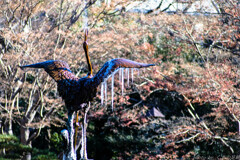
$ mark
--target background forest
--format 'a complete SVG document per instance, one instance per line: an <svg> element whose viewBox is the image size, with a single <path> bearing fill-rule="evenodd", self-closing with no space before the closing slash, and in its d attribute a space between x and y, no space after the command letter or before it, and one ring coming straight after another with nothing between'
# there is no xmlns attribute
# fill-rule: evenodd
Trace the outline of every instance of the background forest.
<svg viewBox="0 0 240 160"><path fill-rule="evenodd" d="M121 89L122 82L116 76L115 83L114 109L112 112L110 86L107 104L101 105L100 88L88 114L87 145L89 159L186 159L190 158L199 159L209 158L240 159L240 74L239 70L240 54L240 0L219 0L209 1L209 6L214 6L215 13L207 12L205 0L189 0L153 1L158 4L149 9L138 8L132 4L152 4L147 1L89 0L85 2L81 0L0 0L0 122L0 159L61 159L64 146L60 131L66 128L67 111L62 100L57 93L56 83L42 70L30 69L22 71L18 66L53 59L66 61L74 73L80 77L86 76L88 70L82 46L83 38L83 28L87 21L83 18L84 9L88 9L89 45L89 51L94 73L98 71L105 62L114 58L125 58L144 63L155 63L156 67L148 68L134 72L134 81L128 85L126 79L123 96ZM189 14L188 9L195 3L197 9ZM31 156L26 157L30 152Z"/></svg>

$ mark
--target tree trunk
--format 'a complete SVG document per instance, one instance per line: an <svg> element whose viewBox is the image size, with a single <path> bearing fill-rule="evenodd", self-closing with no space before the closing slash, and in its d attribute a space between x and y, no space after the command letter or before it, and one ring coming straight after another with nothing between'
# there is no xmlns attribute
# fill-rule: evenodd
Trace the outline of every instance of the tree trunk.
<svg viewBox="0 0 240 160"><path fill-rule="evenodd" d="M23 145L27 145L31 147L31 142L28 143L28 141L30 133L29 127L26 126L27 122L28 122L25 116L21 121L20 132L20 138L21 142ZM31 153L29 152L24 152L23 154L23 158L21 159L26 160L31 160Z"/></svg>
<svg viewBox="0 0 240 160"><path fill-rule="evenodd" d="M9 135L13 135L12 124L12 118L10 116L8 124L7 128L8 126L7 131L7 132Z"/></svg>

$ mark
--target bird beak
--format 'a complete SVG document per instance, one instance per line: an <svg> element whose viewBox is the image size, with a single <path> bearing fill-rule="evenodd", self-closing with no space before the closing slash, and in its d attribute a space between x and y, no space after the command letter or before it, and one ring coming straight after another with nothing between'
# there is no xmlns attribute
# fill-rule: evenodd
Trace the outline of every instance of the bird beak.
<svg viewBox="0 0 240 160"><path fill-rule="evenodd" d="M86 43L88 34L88 29L85 29L84 40Z"/></svg>

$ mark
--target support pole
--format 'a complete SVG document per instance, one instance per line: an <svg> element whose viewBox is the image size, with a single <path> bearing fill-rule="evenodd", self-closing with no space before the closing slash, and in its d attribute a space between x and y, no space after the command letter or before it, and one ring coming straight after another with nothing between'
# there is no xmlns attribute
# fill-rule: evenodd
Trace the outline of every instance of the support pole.
<svg viewBox="0 0 240 160"><path fill-rule="evenodd" d="M81 157L82 160L86 160L88 159L87 156L87 139L86 135L87 131L86 133L87 125L88 125L87 122L87 114L90 108L90 101L88 107L84 109L84 117L81 127L82 125L82 136L81 145L81 149L80 153Z"/></svg>
<svg viewBox="0 0 240 160"><path fill-rule="evenodd" d="M77 140L78 134L79 122L78 124L79 116L79 112L78 110L76 114L75 125L75 132L74 145L75 150L77 150L76 146L77 148Z"/></svg>
<svg viewBox="0 0 240 160"><path fill-rule="evenodd" d="M67 148L63 156L63 160L75 160L77 159L76 152L74 148L74 127L73 123L74 117L75 112L73 111L68 110L68 115L67 128L67 132L69 133L65 133L62 131L63 134L67 135L66 138L68 138L68 143Z"/></svg>

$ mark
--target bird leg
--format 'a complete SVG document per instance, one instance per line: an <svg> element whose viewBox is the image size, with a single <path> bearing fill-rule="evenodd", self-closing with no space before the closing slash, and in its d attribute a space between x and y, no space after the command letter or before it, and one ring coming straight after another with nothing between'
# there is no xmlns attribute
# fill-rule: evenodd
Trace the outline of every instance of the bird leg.
<svg viewBox="0 0 240 160"><path fill-rule="evenodd" d="M77 135L79 126L78 119L79 119L78 115L79 117L79 111L77 111L75 121L75 136L74 140L75 138L74 144L75 152L77 149L77 141L78 133Z"/></svg>
<svg viewBox="0 0 240 160"><path fill-rule="evenodd" d="M87 108L84 108L84 117L81 127L82 125L82 134L81 147L80 156L81 154L81 159L87 160L88 159L87 156L87 139L86 134L87 124L88 126L87 121L87 114L90 108L90 101L89 104Z"/></svg>
<svg viewBox="0 0 240 160"><path fill-rule="evenodd" d="M67 139L68 143L66 153L64 153L63 159L66 160L75 160L77 159L76 155L76 151L74 149L74 124L73 126L74 114L76 112L68 110L68 119L67 123L68 137L68 141Z"/></svg>

